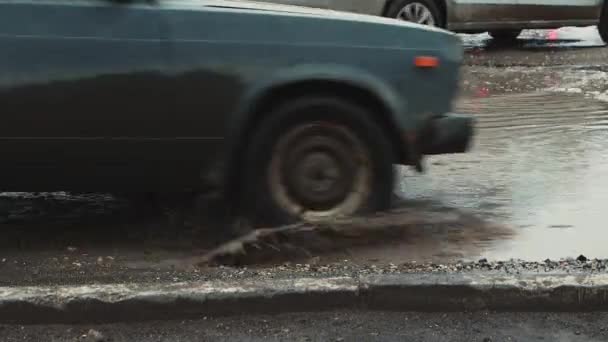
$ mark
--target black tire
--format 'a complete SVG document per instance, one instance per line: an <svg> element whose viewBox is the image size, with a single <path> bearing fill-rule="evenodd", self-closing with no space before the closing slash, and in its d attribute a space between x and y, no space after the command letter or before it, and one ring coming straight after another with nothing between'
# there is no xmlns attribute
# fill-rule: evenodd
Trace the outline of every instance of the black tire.
<svg viewBox="0 0 608 342"><path fill-rule="evenodd" d="M608 44L608 3L607 1L604 5L598 26L598 30L601 37L604 42L604 43Z"/></svg>
<svg viewBox="0 0 608 342"><path fill-rule="evenodd" d="M393 0L389 6L387 11L386 16L391 18L410 21L415 21L413 20L407 20L403 14L406 7L413 5L418 4L429 10L432 15L432 17L434 24L430 26L445 27L445 19L442 14L435 0Z"/></svg>
<svg viewBox="0 0 608 342"><path fill-rule="evenodd" d="M300 97L280 104L273 108L265 120L258 125L249 143L241 178L242 209L253 224L271 226L311 219L303 216L299 210L307 209L309 213L327 212L351 202L356 197L359 204L353 212L343 211L338 217L384 210L390 207L394 182L393 165L395 158L392 147L382 129L371 119L373 113L363 107L342 99L329 96L310 97ZM337 197L325 202L309 199L320 194L312 190L314 182L326 181L331 177L329 190L319 196L331 194L336 188L350 191L345 198ZM335 161L331 166L338 166L330 169L334 176L326 176L327 167L322 170L320 165L329 165L313 158L323 156ZM286 209L285 203L296 203L302 207L294 210ZM366 184L366 191L356 192L351 190L362 184ZM281 200L289 197L293 202ZM318 177L324 180L310 180ZM313 171L316 176L310 176Z"/></svg>
<svg viewBox="0 0 608 342"><path fill-rule="evenodd" d="M492 38L496 41L501 42L515 42L519 36L521 34L522 30L499 30L495 31L490 31L489 33Z"/></svg>

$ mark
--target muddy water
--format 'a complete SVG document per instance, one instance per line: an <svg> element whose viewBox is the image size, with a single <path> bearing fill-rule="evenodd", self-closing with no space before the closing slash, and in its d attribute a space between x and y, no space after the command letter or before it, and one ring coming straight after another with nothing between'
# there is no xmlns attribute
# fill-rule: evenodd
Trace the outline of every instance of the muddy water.
<svg viewBox="0 0 608 342"><path fill-rule="evenodd" d="M580 94L537 92L533 93L493 96L482 98L470 98L461 102L458 107L461 111L477 114L479 129L474 148L470 154L438 157L429 160L429 172L421 177L405 170L399 192L406 198L415 200L430 199L448 206L468 209L481 216L517 227L517 235L507 240L502 239L488 243L492 238L488 235L483 246L462 246L461 256L473 258L480 256L496 259L518 258L535 260L549 258L575 257L582 254L592 257L608 257L608 226L603 222L608 209L608 107L608 103L589 99Z"/></svg>

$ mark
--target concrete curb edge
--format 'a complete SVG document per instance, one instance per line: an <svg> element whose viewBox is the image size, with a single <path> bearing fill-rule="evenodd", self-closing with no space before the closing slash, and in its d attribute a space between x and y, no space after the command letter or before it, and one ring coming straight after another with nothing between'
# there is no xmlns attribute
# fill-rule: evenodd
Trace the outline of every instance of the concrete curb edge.
<svg viewBox="0 0 608 342"><path fill-rule="evenodd" d="M356 277L318 278L194 282L165 284L121 284L33 287L0 287L0 323L84 323L196 318L204 316L241 314L319 311L339 309L393 310L406 311L472 311L481 310L504 311L587 311L608 310L608 274L556 274L492 275L480 273L460 274L420 274L380 275Z"/></svg>

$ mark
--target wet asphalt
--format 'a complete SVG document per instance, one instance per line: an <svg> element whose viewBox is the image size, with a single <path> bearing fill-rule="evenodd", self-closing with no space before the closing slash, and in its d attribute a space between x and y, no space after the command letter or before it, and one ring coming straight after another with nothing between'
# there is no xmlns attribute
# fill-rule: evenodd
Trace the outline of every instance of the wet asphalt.
<svg viewBox="0 0 608 342"><path fill-rule="evenodd" d="M55 325L47 326L0 326L0 332L5 342L32 342L36 341L71 342L174 341L290 341L299 342L322 341L422 341L427 342L460 341L467 342L540 341L563 342L569 341L584 342L608 341L607 313L583 314L519 313L407 313L385 312L343 312L288 314L273 316L240 316L228 318L206 318L194 321L178 321L72 326Z"/></svg>
<svg viewBox="0 0 608 342"><path fill-rule="evenodd" d="M498 241L483 248L476 254L495 260L515 258L530 260L556 259L583 254L597 258L608 257L608 232L605 228L603 217L608 197L606 175L608 168L608 156L605 152L608 145L608 66L604 57L607 48L598 46L593 28L570 29L542 32L558 43L546 38L545 44L539 43L538 32L526 32L515 49L516 53L528 52L526 58L494 67L471 65L465 68L462 95L456 107L458 111L474 114L478 120L478 132L473 150L469 154L429 158L428 162L429 172L421 177L405 171L399 194L405 198L438 201L448 206L471 210L481 216L516 227L517 233L508 240ZM585 53L586 59L577 63L569 63L571 54ZM577 34L581 37L589 37L587 41L576 41ZM506 59L510 52L504 52L502 58Z"/></svg>
<svg viewBox="0 0 608 342"><path fill-rule="evenodd" d="M368 270L372 272L445 269L459 271L455 265L470 265L473 270L482 258L490 262L505 261L514 270L528 262L555 261L553 269L582 271L587 263L574 260L582 254L591 266L597 257L595 271L606 271L608 234L602 219L608 192L608 178L602 177L608 170L608 86L608 47L602 47L594 28L566 28L558 30L525 32L515 45L496 45L484 35L463 36L466 54L462 75L461 94L456 103L457 111L474 114L478 120L478 129L472 152L460 155L432 157L426 161L427 173L421 175L400 167L400 181L395 191L401 206L413 206L423 212L432 208L461 213L466 220L408 227L404 232L370 245L365 235L336 242L328 237L315 237L306 243L299 240L273 248L280 257L243 269L213 267L187 271L174 264L167 266L163 261L201 254L229 238L229 227L220 222L196 218L176 219L173 210L152 210L105 194L0 194L0 285L203 279L249 275L269 277L276 273L310 274L312 268L322 274ZM529 266L543 270L546 263Z"/></svg>

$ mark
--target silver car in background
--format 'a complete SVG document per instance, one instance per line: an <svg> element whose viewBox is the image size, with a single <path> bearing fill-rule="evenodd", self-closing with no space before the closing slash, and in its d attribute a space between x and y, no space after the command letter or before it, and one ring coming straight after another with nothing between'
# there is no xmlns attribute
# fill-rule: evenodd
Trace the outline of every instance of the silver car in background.
<svg viewBox="0 0 608 342"><path fill-rule="evenodd" d="M320 8L389 17L440 27L456 32L467 33L478 33L488 31L495 39L510 40L517 38L523 29L548 29L566 26L587 26L596 25L603 40L608 43L608 0L260 0L267 2Z"/></svg>

